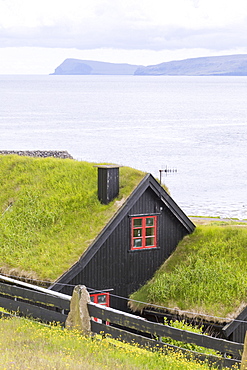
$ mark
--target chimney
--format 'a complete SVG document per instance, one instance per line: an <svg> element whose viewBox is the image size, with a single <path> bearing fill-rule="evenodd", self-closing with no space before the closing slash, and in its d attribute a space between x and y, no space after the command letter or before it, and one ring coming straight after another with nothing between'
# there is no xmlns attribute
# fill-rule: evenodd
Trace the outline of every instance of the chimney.
<svg viewBox="0 0 247 370"><path fill-rule="evenodd" d="M98 197L101 203L103 204L107 204L111 202L114 198L118 196L119 192L119 166L115 165L99 165L98 168Z"/></svg>

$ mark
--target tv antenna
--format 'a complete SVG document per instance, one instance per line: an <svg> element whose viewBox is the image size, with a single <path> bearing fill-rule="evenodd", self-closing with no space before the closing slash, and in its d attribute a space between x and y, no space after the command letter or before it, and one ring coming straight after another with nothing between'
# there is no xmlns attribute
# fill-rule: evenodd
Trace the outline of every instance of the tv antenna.
<svg viewBox="0 0 247 370"><path fill-rule="evenodd" d="M175 169L167 168L167 165L165 169L161 169L159 170L160 174L160 184L161 186L162 178L162 173L164 172L166 175L167 177L168 173L177 173L177 169Z"/></svg>

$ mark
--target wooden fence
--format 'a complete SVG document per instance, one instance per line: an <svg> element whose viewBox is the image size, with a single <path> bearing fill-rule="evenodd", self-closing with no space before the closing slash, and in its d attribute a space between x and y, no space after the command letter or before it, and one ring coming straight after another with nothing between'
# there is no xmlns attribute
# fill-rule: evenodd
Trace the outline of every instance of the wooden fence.
<svg viewBox="0 0 247 370"><path fill-rule="evenodd" d="M58 322L65 323L70 307L71 296L55 292L51 290L43 288L0 275L0 306L11 312L15 312L21 316L31 317L46 322ZM1 315L4 315L3 311Z"/></svg>
<svg viewBox="0 0 247 370"><path fill-rule="evenodd" d="M86 304L91 320L91 331L96 334L109 334L113 338L130 343L135 343L146 348L160 350L166 353L170 351L180 351L190 358L194 358L203 361L216 365L220 368L236 366L240 365L244 346L240 343L236 343L220 339L175 328L165 325L148 321L144 318L108 307L102 306L91 302ZM47 322L58 322L65 323L70 307L71 296L66 295L53 291L15 280L0 276L0 307L16 312L20 315L29 316ZM190 343L206 348L213 349L221 354L218 356L208 355L169 345L161 341L162 337L168 337L181 342ZM96 322L94 318L102 320ZM111 323L109 326L105 322Z"/></svg>
<svg viewBox="0 0 247 370"><path fill-rule="evenodd" d="M109 334L112 338L121 340L130 343L136 343L146 348L155 349L161 349L165 352L173 351L181 352L190 358L208 362L208 363L217 365L219 368L236 366L241 363L241 358L243 350L243 344L231 342L223 339L214 338L207 335L199 334L175 328L165 325L148 321L140 317L113 309L108 307L101 306L91 303L88 306L88 310L91 317L95 317L104 321L111 322L111 326L93 321L92 320L91 325L92 332L99 333ZM161 341L161 337L168 337L175 340L187 343L192 343L198 346L213 349L222 355L218 356L204 354L167 344Z"/></svg>

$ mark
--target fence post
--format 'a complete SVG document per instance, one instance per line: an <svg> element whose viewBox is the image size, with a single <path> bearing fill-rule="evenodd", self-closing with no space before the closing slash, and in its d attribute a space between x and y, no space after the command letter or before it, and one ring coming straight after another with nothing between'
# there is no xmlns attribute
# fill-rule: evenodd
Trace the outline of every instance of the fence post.
<svg viewBox="0 0 247 370"><path fill-rule="evenodd" d="M75 329L80 331L87 336L91 335L91 326L90 317L88 312L87 303L90 303L90 297L85 286L83 285L77 285L74 289L70 304L70 311L66 320L65 325L66 329Z"/></svg>
<svg viewBox="0 0 247 370"><path fill-rule="evenodd" d="M247 331L245 335L244 347L241 363L241 368L239 369L243 370L247 370Z"/></svg>

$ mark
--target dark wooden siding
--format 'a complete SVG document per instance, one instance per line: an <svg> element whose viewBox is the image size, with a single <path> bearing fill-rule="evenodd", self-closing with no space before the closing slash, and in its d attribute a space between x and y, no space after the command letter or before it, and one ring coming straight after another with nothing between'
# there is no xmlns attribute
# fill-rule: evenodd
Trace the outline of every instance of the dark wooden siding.
<svg viewBox="0 0 247 370"><path fill-rule="evenodd" d="M109 166L99 166L98 169L98 197L100 201L104 204L108 204L110 202L116 197L118 196L119 192L119 167Z"/></svg>
<svg viewBox="0 0 247 370"><path fill-rule="evenodd" d="M247 323L241 323L233 332L228 339L238 343L244 343L244 341L247 329Z"/></svg>
<svg viewBox="0 0 247 370"><path fill-rule="evenodd" d="M225 325L222 329L225 338L226 338L233 341L241 343L244 343L245 336L247 329L247 307L245 307L236 318L232 322Z"/></svg>
<svg viewBox="0 0 247 370"><path fill-rule="evenodd" d="M113 289L112 294L127 297L136 290L152 277L157 268L167 259L174 250L179 242L188 232L179 221L152 190L148 188L130 210L128 215L124 217L93 257L87 264L68 284L83 284L90 288L102 290L105 289ZM130 251L130 218L134 215L145 215L148 214L158 214L158 248ZM111 306L121 309L125 309L127 301L111 298ZM61 291L67 294L72 294L72 287L67 287Z"/></svg>

